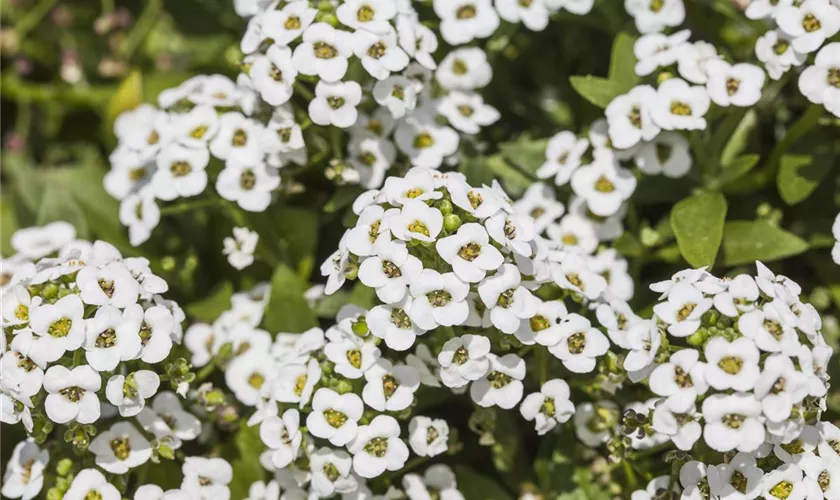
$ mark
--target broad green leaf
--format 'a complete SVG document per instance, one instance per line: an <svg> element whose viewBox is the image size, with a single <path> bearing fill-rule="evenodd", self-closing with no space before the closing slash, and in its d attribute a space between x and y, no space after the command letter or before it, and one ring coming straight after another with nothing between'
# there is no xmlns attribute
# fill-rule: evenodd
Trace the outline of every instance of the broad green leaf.
<svg viewBox="0 0 840 500"><path fill-rule="evenodd" d="M143 81L142 74L137 70L133 71L121 82L108 103L105 115L105 119L106 125L110 127L120 114L133 109L140 105L143 101Z"/></svg>
<svg viewBox="0 0 840 500"><path fill-rule="evenodd" d="M259 426L247 426L242 419L242 424L234 437L233 442L236 453L230 462L233 470L233 478L230 484L230 498L246 498L251 484L264 479L264 469L261 465L259 458L265 447L259 435Z"/></svg>
<svg viewBox="0 0 840 500"><path fill-rule="evenodd" d="M233 285L229 282L225 281L217 286L212 292L202 300L188 304L185 308L188 315L195 320L207 323L212 323L224 311L230 309L231 305L231 298L234 292Z"/></svg>
<svg viewBox="0 0 840 500"><path fill-rule="evenodd" d="M519 167L525 171L533 175L537 170L546 160L546 152L547 140L543 139L534 140L526 138L521 138L515 141L500 144L499 149L503 157L510 163Z"/></svg>
<svg viewBox="0 0 840 500"><path fill-rule="evenodd" d="M21 154L10 153L2 154L2 169L4 176L11 180L14 187L14 190L22 202L24 207L34 216L36 215L40 206L44 188L42 179L38 175L29 158ZM11 187L4 184L4 188Z"/></svg>
<svg viewBox="0 0 840 500"><path fill-rule="evenodd" d="M720 193L699 193L678 202L672 209L670 219L680 252L689 264L695 267L710 266L714 264L721 242L727 208L726 200Z"/></svg>
<svg viewBox="0 0 840 500"><path fill-rule="evenodd" d="M731 221L726 224L723 242L723 260L725 265L732 266L751 263L756 260L766 262L778 260L800 254L808 249L807 242L795 235L764 220L754 221Z"/></svg>
<svg viewBox="0 0 840 500"><path fill-rule="evenodd" d="M42 200L37 214L36 225L42 226L51 222L60 221L65 221L75 226L77 237L84 239L88 238L88 223L82 210L76 202L62 186L54 182L49 182L46 186Z"/></svg>
<svg viewBox="0 0 840 500"><path fill-rule="evenodd" d="M323 207L323 211L326 213L333 213L343 209L351 205L354 201L363 191L357 187L349 186L339 188Z"/></svg>
<svg viewBox="0 0 840 500"><path fill-rule="evenodd" d="M730 183L740 178L757 165L760 159L759 155L753 154L748 154L736 158L722 168L717 179L712 179L712 185L722 186Z"/></svg>
<svg viewBox="0 0 840 500"><path fill-rule="evenodd" d="M613 247L626 257L640 257L644 251L644 247L637 237L629 231L625 231L614 243Z"/></svg>
<svg viewBox="0 0 840 500"><path fill-rule="evenodd" d="M302 277L308 277L311 272L313 264L313 258L317 246L319 222L318 214L311 210L287 207L278 211L276 219L280 221L277 228L281 242L291 262Z"/></svg>
<svg viewBox="0 0 840 500"><path fill-rule="evenodd" d="M309 286L300 276L287 266L279 265L272 274L270 298L265 310L264 326L272 334L280 332L299 333L318 325L317 320L303 295Z"/></svg>
<svg viewBox="0 0 840 500"><path fill-rule="evenodd" d="M465 500L514 500L514 496L502 486L493 479L479 474L469 467L462 465L455 465L455 471L458 488L464 495Z"/></svg>
<svg viewBox="0 0 840 500"><path fill-rule="evenodd" d="M836 156L828 151L824 150L813 154L784 154L780 159L777 180L778 189L783 200L789 205L794 205L808 198L819 185L833 167Z"/></svg>
<svg viewBox="0 0 840 500"><path fill-rule="evenodd" d="M345 290L339 290L332 294L333 295L325 296L318 300L313 309L315 315L320 318L329 318L334 319L337 314L343 305L350 303L350 293Z"/></svg>
<svg viewBox="0 0 840 500"><path fill-rule="evenodd" d="M573 88L583 97L588 101L600 108L606 108L609 103L616 97L627 92L633 86L599 77L590 75L586 76L574 76L570 77L570 81Z"/></svg>
<svg viewBox="0 0 840 500"><path fill-rule="evenodd" d="M367 309L372 308L376 303L375 289L364 285L364 284L359 281L354 286L351 293L347 299L347 303L354 304Z"/></svg>
<svg viewBox="0 0 840 500"><path fill-rule="evenodd" d="M502 184L508 194L514 197L520 196L536 180L526 175L509 163L500 155L494 155L486 159L486 166Z"/></svg>
<svg viewBox="0 0 840 500"><path fill-rule="evenodd" d="M767 164L771 171L775 171L782 156L787 152L790 147L798 141L801 137L806 135L812 128L816 126L820 118L824 115L825 111L824 107L820 104L811 104L795 123L789 128L783 137L776 145L772 151Z"/></svg>
<svg viewBox="0 0 840 500"><path fill-rule="evenodd" d="M618 34L613 42L611 53L609 72L609 80L621 83L631 88L641 80L635 71L635 67L637 60L634 51L635 38L624 32Z"/></svg>
<svg viewBox="0 0 840 500"><path fill-rule="evenodd" d="M483 184L490 184L494 178L493 172L489 169L485 158L481 157L463 157L460 163L459 170L466 176L469 183L474 186L479 186Z"/></svg>

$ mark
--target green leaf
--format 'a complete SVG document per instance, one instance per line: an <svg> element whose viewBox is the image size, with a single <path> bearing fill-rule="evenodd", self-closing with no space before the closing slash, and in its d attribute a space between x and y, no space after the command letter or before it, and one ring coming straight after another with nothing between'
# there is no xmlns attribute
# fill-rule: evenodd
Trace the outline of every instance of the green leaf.
<svg viewBox="0 0 840 500"><path fill-rule="evenodd" d="M780 158L777 185L782 199L789 205L794 205L808 198L824 179L834 165L835 156L832 151L824 149L813 154L785 154Z"/></svg>
<svg viewBox="0 0 840 500"><path fill-rule="evenodd" d="M231 298L234 292L233 286L230 282L226 281L217 286L209 295L202 300L188 304L185 308L186 312L191 318L200 322L211 323L224 311L230 309L231 305Z"/></svg>
<svg viewBox="0 0 840 500"><path fill-rule="evenodd" d="M21 154L8 153L2 155L3 174L11 180L14 186L14 191L23 203L23 205L31 214L36 215L41 204L41 199L44 187L42 179L38 176L36 171L33 167L29 158Z"/></svg>
<svg viewBox="0 0 840 500"><path fill-rule="evenodd" d="M609 103L616 97L627 92L632 86L627 84L590 75L585 76L574 76L570 77L571 86L577 91L577 93L596 106L600 108L606 108Z"/></svg>
<svg viewBox="0 0 840 500"><path fill-rule="evenodd" d="M259 457L265 447L259 435L259 426L247 426L242 423L233 440L237 456L230 461L233 471L233 478L230 484L230 498L246 498L251 484L264 479L264 470L260 463Z"/></svg>
<svg viewBox="0 0 840 500"><path fill-rule="evenodd" d="M140 105L143 101L143 82L142 75L138 70L133 71L121 82L108 103L105 115L105 119L106 125L110 127L120 114L133 109Z"/></svg>
<svg viewBox="0 0 840 500"><path fill-rule="evenodd" d="M760 159L759 155L755 154L750 154L739 156L723 167L718 178L712 181L713 185L718 185L722 186L730 183L740 178L757 165Z"/></svg>
<svg viewBox="0 0 840 500"><path fill-rule="evenodd" d="M514 197L520 196L535 180L505 161L501 155L494 155L486 158L486 166L502 184L508 194Z"/></svg>
<svg viewBox="0 0 840 500"><path fill-rule="evenodd" d="M339 188L323 207L323 211L326 213L333 213L343 209L351 205L356 198L362 193L362 190L356 187L350 186Z"/></svg>
<svg viewBox="0 0 840 500"><path fill-rule="evenodd" d="M727 207L726 199L720 193L699 193L678 202L672 209L670 219L680 252L689 264L695 267L709 266L713 265L721 243Z"/></svg>
<svg viewBox="0 0 840 500"><path fill-rule="evenodd" d="M640 257L644 251L644 247L637 237L629 231L625 231L614 243L613 247L626 257Z"/></svg>
<svg viewBox="0 0 840 500"><path fill-rule="evenodd" d="M778 260L803 253L809 248L807 242L795 235L764 220L754 221L731 221L726 224L723 245L724 265L732 266L750 263L756 260L767 262Z"/></svg>
<svg viewBox="0 0 840 500"><path fill-rule="evenodd" d="M347 299L347 303L357 305L364 308L369 309L376 305L375 289L367 286L360 282L357 281Z"/></svg>
<svg viewBox="0 0 840 500"><path fill-rule="evenodd" d="M548 141L544 139L534 140L523 137L515 141L500 144L499 149L503 157L510 163L533 175L545 163L546 159L545 154Z"/></svg>
<svg viewBox="0 0 840 500"><path fill-rule="evenodd" d="M265 310L264 326L271 333L285 332L299 333L318 325L317 320L304 297L308 285L298 274L285 265L279 265L274 271L271 282L271 291L270 298Z"/></svg>
<svg viewBox="0 0 840 500"><path fill-rule="evenodd" d="M640 81L640 77L635 73L635 67L637 60L634 51L635 38L625 32L621 32L616 37L613 43L611 53L609 73L609 80L623 84L631 87L635 85Z"/></svg>
<svg viewBox="0 0 840 500"><path fill-rule="evenodd" d="M473 186L479 186L483 184L490 184L494 178L493 172L487 167L486 159L482 157L464 157L460 163L459 170L467 177L467 181Z"/></svg>
<svg viewBox="0 0 840 500"><path fill-rule="evenodd" d="M78 237L83 239L88 237L88 223L83 212L79 206L70 195L64 187L54 182L49 182L46 186L42 200L37 215L35 224L40 226L57 221L64 221L68 222L74 226Z"/></svg>
<svg viewBox="0 0 840 500"><path fill-rule="evenodd" d="M811 104L795 123L789 128L783 137L776 145L772 151L767 163L768 167L771 171L775 171L781 158L793 144L795 144L801 137L806 135L818 122L823 115L825 110L823 105L819 104Z"/></svg>
<svg viewBox="0 0 840 500"><path fill-rule="evenodd" d="M15 212L14 204L7 198L3 198L0 202L0 228L2 228L2 240L0 243L0 254L7 256L15 253L11 245L11 236L19 227Z"/></svg>
<svg viewBox="0 0 840 500"><path fill-rule="evenodd" d="M319 318L330 318L334 319L342 306L350 302L350 293L345 290L339 290L332 294L333 295L325 296L318 300L313 309L314 314Z"/></svg>
<svg viewBox="0 0 840 500"><path fill-rule="evenodd" d="M515 497L511 494L502 486L492 479L479 474L469 467L461 465L455 465L455 471L458 489L464 494L465 500L514 500Z"/></svg>
<svg viewBox="0 0 840 500"><path fill-rule="evenodd" d="M319 222L319 216L315 211L297 208L287 207L278 211L276 219L282 222L277 227L281 243L285 248L288 258L302 277L308 277L312 270L313 260L317 246Z"/></svg>

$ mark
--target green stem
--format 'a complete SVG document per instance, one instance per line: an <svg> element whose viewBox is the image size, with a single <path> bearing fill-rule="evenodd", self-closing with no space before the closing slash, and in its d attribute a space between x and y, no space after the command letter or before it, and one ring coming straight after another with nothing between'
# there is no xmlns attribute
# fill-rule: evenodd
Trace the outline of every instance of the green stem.
<svg viewBox="0 0 840 500"><path fill-rule="evenodd" d="M185 202L163 207L160 208L161 215L169 215L187 212L195 209L215 205L218 200L214 198L209 199L203 199L190 202Z"/></svg>
<svg viewBox="0 0 840 500"><path fill-rule="evenodd" d="M772 151L766 167L769 178L774 178L780 159L784 154L799 138L803 136L817 124L820 118L824 113L824 107L820 104L811 104L798 120L789 128L783 138L780 140Z"/></svg>
<svg viewBox="0 0 840 500"><path fill-rule="evenodd" d="M149 0L144 10L132 29L128 34L120 48L120 55L128 60L155 25L162 10L162 0Z"/></svg>
<svg viewBox="0 0 840 500"><path fill-rule="evenodd" d="M30 31L38 25L41 21L53 8L58 2L58 0L41 0L33 7L29 11L15 26L15 31L18 37L19 41L22 41L28 33Z"/></svg>
<svg viewBox="0 0 840 500"><path fill-rule="evenodd" d="M15 75L7 74L0 78L0 85L3 89L4 98L18 102L46 103L50 104L59 102L78 107L88 107L92 108L101 106L112 94L115 87L111 85L93 86L86 87L57 84L37 84L24 82Z"/></svg>
<svg viewBox="0 0 840 500"><path fill-rule="evenodd" d="M197 384L202 382L212 374L216 367L215 360L211 360L208 364L203 367L196 375L195 382Z"/></svg>

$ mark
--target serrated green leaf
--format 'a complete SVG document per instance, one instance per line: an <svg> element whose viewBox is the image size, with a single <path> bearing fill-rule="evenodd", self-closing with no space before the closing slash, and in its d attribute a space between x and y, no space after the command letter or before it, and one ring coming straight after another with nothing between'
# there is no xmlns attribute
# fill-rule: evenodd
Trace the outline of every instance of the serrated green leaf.
<svg viewBox="0 0 840 500"><path fill-rule="evenodd" d="M279 265L272 274L270 298L265 310L264 326L272 334L280 332L299 333L318 325L317 320L303 295L308 287L306 282L290 268L284 265Z"/></svg>
<svg viewBox="0 0 840 500"><path fill-rule="evenodd" d="M609 73L609 80L615 81L631 87L635 85L640 81L640 77L635 73L635 67L637 60L634 50L635 38L625 32L621 32L616 37L613 42L611 53Z"/></svg>
<svg viewBox="0 0 840 500"><path fill-rule="evenodd" d="M808 249L807 242L795 235L764 220L754 221L731 221L726 223L723 244L723 261L725 265L732 266L751 263L756 260L767 262L778 260L800 254Z"/></svg>
<svg viewBox="0 0 840 500"><path fill-rule="evenodd" d="M789 205L794 205L808 198L831 170L834 165L835 156L824 150L820 153L808 154L785 154L780 158L777 185L782 199Z"/></svg>
<svg viewBox="0 0 840 500"><path fill-rule="evenodd" d="M458 490L463 493L465 500L514 500L515 497L502 486L492 479L479 474L469 467L461 465L455 465L455 471Z"/></svg>
<svg viewBox="0 0 840 500"><path fill-rule="evenodd" d="M611 101L616 97L627 92L632 86L627 84L595 76L590 75L586 76L574 76L570 77L570 83L577 93L594 105L600 108L606 108Z"/></svg>
<svg viewBox="0 0 840 500"><path fill-rule="evenodd" d="M679 201L671 211L670 221L681 253L688 263L694 267L710 266L714 264L721 242L727 208L726 200L720 193L700 193Z"/></svg>
<svg viewBox="0 0 840 500"><path fill-rule="evenodd" d="M202 300L188 304L185 308L186 312L191 319L207 323L212 323L224 311L230 309L231 305L231 298L234 292L233 285L229 282L225 281L219 285L207 296Z"/></svg>
<svg viewBox="0 0 840 500"><path fill-rule="evenodd" d="M540 139L534 140L526 138L520 138L519 140L500 144L499 149L503 157L510 163L533 175L543 164L546 160L545 153L548 140Z"/></svg>

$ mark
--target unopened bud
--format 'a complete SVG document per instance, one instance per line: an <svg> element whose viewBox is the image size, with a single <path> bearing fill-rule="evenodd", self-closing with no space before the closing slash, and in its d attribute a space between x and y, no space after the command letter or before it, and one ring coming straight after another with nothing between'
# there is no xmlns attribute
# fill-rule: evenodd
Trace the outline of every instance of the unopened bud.
<svg viewBox="0 0 840 500"><path fill-rule="evenodd" d="M454 214L449 214L444 217L444 227L447 232L453 232L457 230L461 226L462 222L460 217Z"/></svg>

